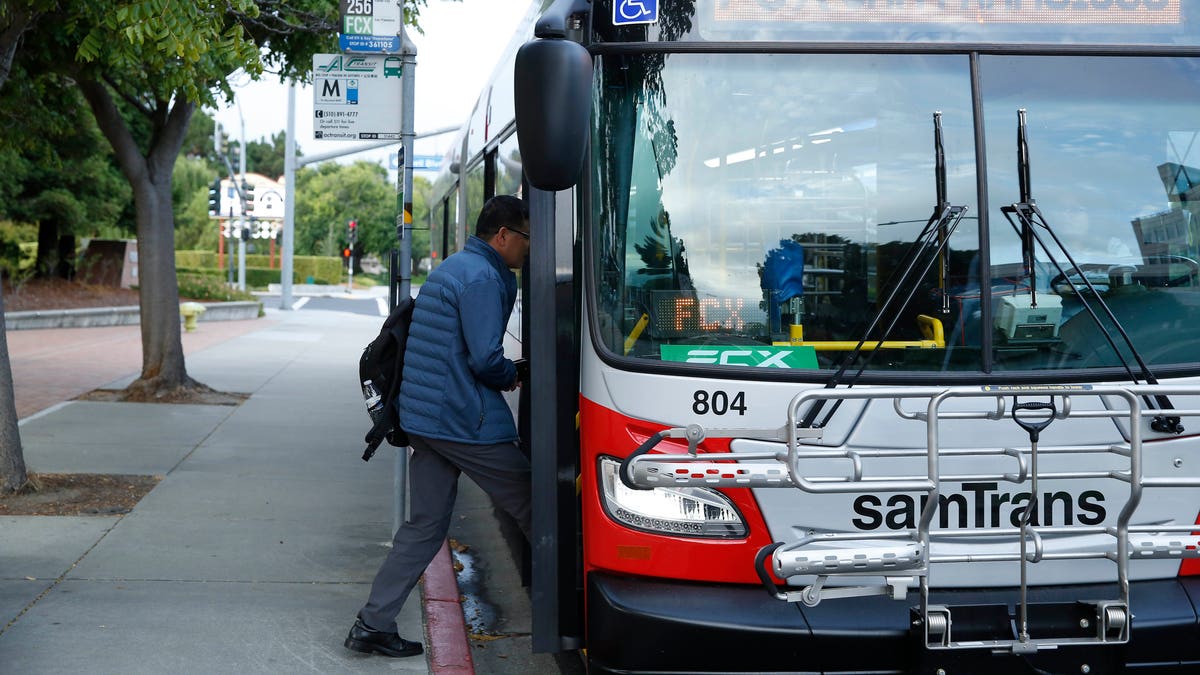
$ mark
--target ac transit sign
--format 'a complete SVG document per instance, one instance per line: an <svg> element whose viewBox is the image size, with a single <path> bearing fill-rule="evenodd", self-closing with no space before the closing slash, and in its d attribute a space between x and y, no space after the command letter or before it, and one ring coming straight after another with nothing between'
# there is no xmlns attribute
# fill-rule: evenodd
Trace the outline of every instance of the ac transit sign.
<svg viewBox="0 0 1200 675"><path fill-rule="evenodd" d="M401 117L398 113L401 107L402 87L402 60L397 56L338 54L318 54L313 56L314 136L316 140L399 140L401 136Z"/></svg>

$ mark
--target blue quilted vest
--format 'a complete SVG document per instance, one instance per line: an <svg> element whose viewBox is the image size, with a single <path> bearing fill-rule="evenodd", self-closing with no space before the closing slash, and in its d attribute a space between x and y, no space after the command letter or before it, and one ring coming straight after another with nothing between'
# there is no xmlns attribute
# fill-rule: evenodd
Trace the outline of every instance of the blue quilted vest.
<svg viewBox="0 0 1200 675"><path fill-rule="evenodd" d="M502 354L504 333L517 293L516 276L488 243L472 235L463 251L450 256L429 276L418 294L407 344L402 383L398 401L401 427L409 434L479 445L515 441L518 437L513 417L501 393L516 377L515 365Z"/></svg>

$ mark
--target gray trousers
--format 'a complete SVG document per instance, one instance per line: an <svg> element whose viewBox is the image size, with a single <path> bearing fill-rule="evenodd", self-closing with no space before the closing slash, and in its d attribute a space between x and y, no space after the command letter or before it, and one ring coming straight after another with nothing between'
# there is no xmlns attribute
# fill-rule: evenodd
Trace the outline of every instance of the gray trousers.
<svg viewBox="0 0 1200 675"><path fill-rule="evenodd" d="M471 445L410 435L413 452L409 462L410 522L402 523L394 535L392 547L375 578L367 601L357 616L370 628L382 631L396 631L395 620L412 590L446 538L456 498L458 478L464 472L503 509L513 517L528 539L530 534L531 497L530 464L515 442L492 445Z"/></svg>

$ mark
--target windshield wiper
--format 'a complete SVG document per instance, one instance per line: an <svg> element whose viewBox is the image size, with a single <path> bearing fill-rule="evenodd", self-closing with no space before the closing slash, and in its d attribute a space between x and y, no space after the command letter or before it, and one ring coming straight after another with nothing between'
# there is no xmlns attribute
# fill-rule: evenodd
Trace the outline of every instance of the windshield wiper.
<svg viewBox="0 0 1200 675"><path fill-rule="evenodd" d="M934 264L938 264L938 287L942 296L942 314L950 313L949 298L946 287L949 268L949 240L966 213L968 206L951 204L947 199L946 170L940 111L934 111L933 116L934 130L935 186L936 201L932 214L914 242L909 246L899 264L883 284L890 289L887 297L868 325L861 339L842 359L838 369L825 384L825 388L832 389L842 383L846 372L863 351L864 345L871 341L871 336L887 318L887 324L879 338L880 344L887 339L919 289L919 282L928 275ZM876 354L883 350L870 350L855 373L844 382L847 388L852 388ZM800 427L812 427L826 400L818 399L806 412ZM836 399L818 426L826 427L844 399ZM897 302L903 288L908 290L903 299Z"/></svg>
<svg viewBox="0 0 1200 675"><path fill-rule="evenodd" d="M1019 194L1020 201L1000 209L1020 238L1023 269L1029 280L1032 307L1037 307L1035 244L1042 250L1059 273L1076 294L1084 309L1100 331L1132 381L1136 384L1139 378L1119 348L1112 334L1091 305L1092 299L1096 302L1124 342L1147 383L1157 385L1158 381L1141 356L1127 332L1041 212L1032 195L1025 109L1018 109L1017 161ZM1038 233L1039 228L1046 232L1069 263L1071 271L1080 278L1089 293L1082 293ZM1181 434L1184 430L1178 416L1160 415L1151 420L1151 428L1161 433ZM1152 409L1170 410L1174 407L1166 395L1143 397Z"/></svg>

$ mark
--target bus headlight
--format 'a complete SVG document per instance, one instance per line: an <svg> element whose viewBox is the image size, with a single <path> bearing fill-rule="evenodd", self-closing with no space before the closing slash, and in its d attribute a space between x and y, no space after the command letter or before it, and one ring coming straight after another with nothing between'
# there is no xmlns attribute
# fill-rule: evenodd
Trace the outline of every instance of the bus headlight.
<svg viewBox="0 0 1200 675"><path fill-rule="evenodd" d="M732 502L724 494L707 488L689 487L661 487L650 490L630 490L619 479L620 461L610 457L601 457L598 463L602 501L606 513L615 520L634 529L678 536L724 538L742 538L748 533L745 522Z"/></svg>

